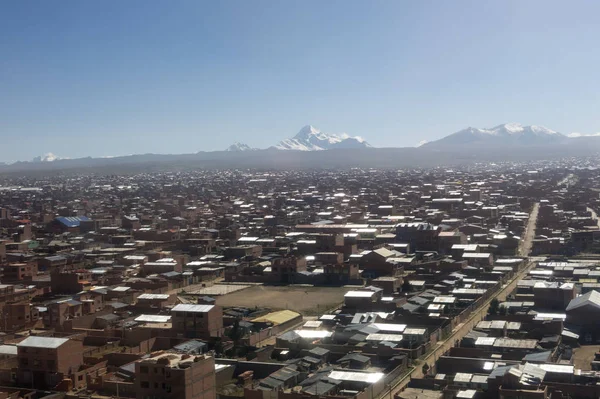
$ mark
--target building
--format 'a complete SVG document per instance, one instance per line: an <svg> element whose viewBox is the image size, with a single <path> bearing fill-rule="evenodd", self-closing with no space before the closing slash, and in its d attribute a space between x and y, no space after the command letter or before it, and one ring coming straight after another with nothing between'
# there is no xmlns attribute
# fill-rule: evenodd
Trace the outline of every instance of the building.
<svg viewBox="0 0 600 399"><path fill-rule="evenodd" d="M222 307L214 305L178 304L172 310L172 327L175 332L189 338L202 338L207 339L213 337L221 337L224 331L223 324L223 316Z"/></svg>
<svg viewBox="0 0 600 399"><path fill-rule="evenodd" d="M140 360L135 363L135 382L137 399L157 398L190 399L212 399L216 397L216 383L214 358L206 356L197 356L172 352L159 352L153 354L148 358Z"/></svg>
<svg viewBox="0 0 600 399"><path fill-rule="evenodd" d="M83 365L83 345L82 341L62 338L35 336L30 336L17 344L17 354L18 360L17 381L20 386L25 386L40 389L52 389L64 379L69 378Z"/></svg>

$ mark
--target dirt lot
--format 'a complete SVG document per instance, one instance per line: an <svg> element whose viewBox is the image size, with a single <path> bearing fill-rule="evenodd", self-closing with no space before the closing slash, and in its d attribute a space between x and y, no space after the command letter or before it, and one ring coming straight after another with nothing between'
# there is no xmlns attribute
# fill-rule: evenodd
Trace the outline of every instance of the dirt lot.
<svg viewBox="0 0 600 399"><path fill-rule="evenodd" d="M573 350L573 358L575 367L579 369L586 370L591 370L591 361L593 361L595 352L600 352L600 345L584 345L580 347Z"/></svg>
<svg viewBox="0 0 600 399"><path fill-rule="evenodd" d="M222 296L217 297L217 304L226 307L242 306L250 308L257 307L265 307L273 309L287 309L299 312L304 315L314 315L321 314L331 308L343 302L344 294L351 288L339 287L331 287L277 286L254 286L243 290Z"/></svg>

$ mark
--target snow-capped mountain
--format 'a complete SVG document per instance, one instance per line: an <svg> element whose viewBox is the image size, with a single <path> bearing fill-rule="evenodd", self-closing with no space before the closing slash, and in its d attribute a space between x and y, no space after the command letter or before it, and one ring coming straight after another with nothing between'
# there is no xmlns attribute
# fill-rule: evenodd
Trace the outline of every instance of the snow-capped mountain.
<svg viewBox="0 0 600 399"><path fill-rule="evenodd" d="M281 141L278 145L274 146L273 148L281 150L316 151L340 148L366 148L371 147L362 137L352 137L346 134L328 134L324 133L310 125L304 127L292 138Z"/></svg>
<svg viewBox="0 0 600 399"><path fill-rule="evenodd" d="M449 135L441 139L424 144L422 147L427 148L449 146L481 145L490 146L495 146L500 145L504 147L514 145L540 145L556 143L567 139L567 136L542 126L523 126L517 123L509 123L490 128L477 128L471 127Z"/></svg>
<svg viewBox="0 0 600 399"><path fill-rule="evenodd" d="M236 142L227 148L226 151L232 152L251 151L255 150L257 149L250 147L248 144Z"/></svg>
<svg viewBox="0 0 600 399"><path fill-rule="evenodd" d="M64 158L59 157L52 153L49 153L33 158L32 162L52 162L63 159Z"/></svg>

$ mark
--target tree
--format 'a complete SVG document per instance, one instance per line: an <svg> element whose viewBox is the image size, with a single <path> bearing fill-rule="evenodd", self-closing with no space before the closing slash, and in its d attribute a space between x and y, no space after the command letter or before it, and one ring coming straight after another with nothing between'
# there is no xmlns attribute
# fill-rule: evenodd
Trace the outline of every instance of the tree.
<svg viewBox="0 0 600 399"><path fill-rule="evenodd" d="M488 314L491 315L495 315L498 313L499 307L499 301L497 298L493 298L490 303L490 305L488 309Z"/></svg>
<svg viewBox="0 0 600 399"><path fill-rule="evenodd" d="M502 316L506 316L507 312L507 310L508 310L506 306L503 306L498 309L498 314Z"/></svg>
<svg viewBox="0 0 600 399"><path fill-rule="evenodd" d="M223 345L220 338L217 338L214 344L214 350L216 355L221 355L223 352Z"/></svg>
<svg viewBox="0 0 600 399"><path fill-rule="evenodd" d="M426 362L422 367L422 371L423 375L427 375L430 368L428 364Z"/></svg>
<svg viewBox="0 0 600 399"><path fill-rule="evenodd" d="M411 290L411 285L409 280L408 279L404 279L402 286L402 292L410 292Z"/></svg>
<svg viewBox="0 0 600 399"><path fill-rule="evenodd" d="M243 338L244 333L242 329L240 327L239 319L236 319L230 330L228 334L228 337L232 339L236 345L241 338Z"/></svg>

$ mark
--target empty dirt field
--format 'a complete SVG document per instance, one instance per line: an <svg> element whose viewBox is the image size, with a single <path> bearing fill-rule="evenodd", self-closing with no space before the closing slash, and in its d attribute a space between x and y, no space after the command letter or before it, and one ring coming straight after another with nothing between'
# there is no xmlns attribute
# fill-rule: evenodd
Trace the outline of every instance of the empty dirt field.
<svg viewBox="0 0 600 399"><path fill-rule="evenodd" d="M591 370L591 363L594 359L595 352L600 352L600 345L584 345L580 347L573 350L573 359L575 367L584 370Z"/></svg>
<svg viewBox="0 0 600 399"><path fill-rule="evenodd" d="M224 307L235 307L237 306L251 308L258 307L268 308L276 310L287 309L295 311L307 316L322 314L328 310L343 302L344 294L353 288L345 287L277 286L264 286L255 286L225 295L217 297L217 304Z"/></svg>

